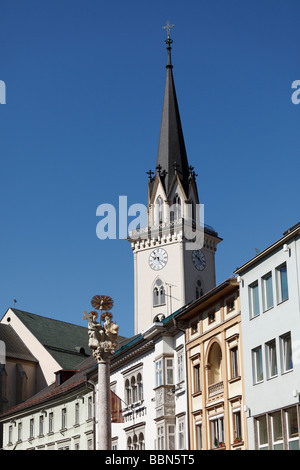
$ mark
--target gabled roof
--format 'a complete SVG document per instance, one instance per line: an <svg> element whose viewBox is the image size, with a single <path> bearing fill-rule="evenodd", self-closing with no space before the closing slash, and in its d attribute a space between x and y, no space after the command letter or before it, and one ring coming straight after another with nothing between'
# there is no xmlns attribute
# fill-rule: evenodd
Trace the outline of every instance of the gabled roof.
<svg viewBox="0 0 300 470"><path fill-rule="evenodd" d="M10 325L2 324L0 322L0 340L4 342L5 346L6 359L10 358L11 359L34 362L39 362L32 354L22 340Z"/></svg>
<svg viewBox="0 0 300 470"><path fill-rule="evenodd" d="M74 368L86 357L93 354L88 345L88 331L86 327L81 326L49 318L35 314L12 308L11 309L19 319L38 340L59 364L63 369L70 369Z"/></svg>

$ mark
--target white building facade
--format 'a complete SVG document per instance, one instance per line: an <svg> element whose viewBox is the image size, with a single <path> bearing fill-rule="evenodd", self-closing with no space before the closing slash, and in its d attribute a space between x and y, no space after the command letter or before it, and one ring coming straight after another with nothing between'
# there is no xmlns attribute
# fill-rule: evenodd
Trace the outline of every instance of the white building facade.
<svg viewBox="0 0 300 470"><path fill-rule="evenodd" d="M119 450L181 450L188 449L187 396L187 390L185 356L185 333L175 321L173 314L167 321L153 323L149 328L136 337L118 352L111 365L111 388L122 401L123 423L112 423L112 449Z"/></svg>
<svg viewBox="0 0 300 470"><path fill-rule="evenodd" d="M236 270L240 284L243 344L245 396L249 449L299 449L300 410L299 405L300 383L300 263L300 224L287 231L281 239Z"/></svg>

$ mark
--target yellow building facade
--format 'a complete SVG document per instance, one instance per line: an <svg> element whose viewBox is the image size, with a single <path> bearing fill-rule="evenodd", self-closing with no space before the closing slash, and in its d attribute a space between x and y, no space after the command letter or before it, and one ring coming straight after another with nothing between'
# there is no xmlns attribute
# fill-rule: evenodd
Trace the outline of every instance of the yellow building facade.
<svg viewBox="0 0 300 470"><path fill-rule="evenodd" d="M216 287L196 301L182 318L187 323L186 336L187 368L188 374L189 392L188 396L190 449L195 450L224 449L247 449L247 434L244 404L243 370L240 303L238 282L234 279L229 279Z"/></svg>

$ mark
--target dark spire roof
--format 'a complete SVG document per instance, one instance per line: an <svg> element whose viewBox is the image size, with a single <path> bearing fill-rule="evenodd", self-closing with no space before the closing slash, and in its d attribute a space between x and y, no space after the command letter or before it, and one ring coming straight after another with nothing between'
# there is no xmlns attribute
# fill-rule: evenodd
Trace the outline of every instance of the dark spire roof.
<svg viewBox="0 0 300 470"><path fill-rule="evenodd" d="M168 194L174 178L177 173L187 194L189 181L189 168L184 140L176 94L173 76L173 66L171 60L171 46L172 40L169 35L166 40L168 55L168 59L166 67L167 71L160 132L160 134L156 166L160 175L162 181L164 185L166 194Z"/></svg>

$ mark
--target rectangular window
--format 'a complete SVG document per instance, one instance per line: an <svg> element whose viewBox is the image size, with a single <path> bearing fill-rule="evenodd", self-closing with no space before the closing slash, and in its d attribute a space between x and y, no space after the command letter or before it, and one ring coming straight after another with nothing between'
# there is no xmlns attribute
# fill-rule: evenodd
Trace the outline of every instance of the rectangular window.
<svg viewBox="0 0 300 470"><path fill-rule="evenodd" d="M273 307L273 290L272 279L272 275L273 274L269 273L262 278L263 296L263 305L264 311L265 311Z"/></svg>
<svg viewBox="0 0 300 470"><path fill-rule="evenodd" d="M34 418L31 418L30 421L30 433L29 437L32 438L34 437Z"/></svg>
<svg viewBox="0 0 300 470"><path fill-rule="evenodd" d="M287 273L287 269L286 264L284 264L276 269L277 275L277 299L278 303L282 302L288 299L288 286Z"/></svg>
<svg viewBox="0 0 300 470"><path fill-rule="evenodd" d="M275 339L274 339L267 343L266 344L266 361L267 375L268 379L277 376L278 372L277 363L276 342Z"/></svg>
<svg viewBox="0 0 300 470"><path fill-rule="evenodd" d="M202 450L203 448L202 428L202 422L198 423L196 423L196 438L197 440L196 445L196 449L198 450Z"/></svg>
<svg viewBox="0 0 300 470"><path fill-rule="evenodd" d="M290 332L283 335L280 338L281 355L281 359L282 373L286 372L293 369L292 350L291 336Z"/></svg>
<svg viewBox="0 0 300 470"><path fill-rule="evenodd" d="M93 398L94 397L90 396L88 398L88 419L91 419L93 416Z"/></svg>
<svg viewBox="0 0 300 470"><path fill-rule="evenodd" d="M168 428L168 450L175 450L175 425L168 425L167 430Z"/></svg>
<svg viewBox="0 0 300 470"><path fill-rule="evenodd" d="M231 378L235 378L239 377L239 368L238 351L238 347L236 346L230 349L231 367Z"/></svg>
<svg viewBox="0 0 300 470"><path fill-rule="evenodd" d="M258 383L262 381L263 381L263 371L262 354L262 350L261 345L253 350L252 351L252 358L253 374L253 378L254 384Z"/></svg>
<svg viewBox="0 0 300 470"><path fill-rule="evenodd" d="M272 414L271 415L272 429L272 433L273 449L276 450L283 450L283 433L282 428L281 411L279 411Z"/></svg>
<svg viewBox="0 0 300 470"><path fill-rule="evenodd" d="M268 450L268 441L267 424L267 420L265 415L257 419L258 431L258 446L259 450Z"/></svg>
<svg viewBox="0 0 300 470"><path fill-rule="evenodd" d="M13 431L13 427L11 424L9 427L8 443L11 444L12 444L12 437Z"/></svg>
<svg viewBox="0 0 300 470"><path fill-rule="evenodd" d="M234 433L234 438L237 439L242 439L242 433L241 418L241 414L240 410L235 410L234 412L233 410L233 415Z"/></svg>
<svg viewBox="0 0 300 470"><path fill-rule="evenodd" d="M250 310L250 318L254 318L260 314L259 301L259 296L258 281L256 281L256 282L250 285L249 288L249 298L250 306L249 304Z"/></svg>
<svg viewBox="0 0 300 470"><path fill-rule="evenodd" d="M47 432L51 433L53 432L53 428L54 418L53 412L50 412L49 415L49 431Z"/></svg>
<svg viewBox="0 0 300 470"><path fill-rule="evenodd" d="M166 358L165 366L166 368L166 384L169 385L173 385L174 383L173 363L173 358Z"/></svg>
<svg viewBox="0 0 300 470"><path fill-rule="evenodd" d="M223 445L224 443L224 417L222 416L220 417L211 419L211 432L212 444L212 448L217 448Z"/></svg>
<svg viewBox="0 0 300 470"><path fill-rule="evenodd" d="M178 423L178 449L181 450L185 449L185 422L182 418Z"/></svg>
<svg viewBox="0 0 300 470"><path fill-rule="evenodd" d="M22 422L18 423L18 441L21 441L22 439Z"/></svg>
<svg viewBox="0 0 300 470"><path fill-rule="evenodd" d="M157 431L157 444L158 450L164 450L164 429L163 424L162 426L158 426Z"/></svg>
<svg viewBox="0 0 300 470"><path fill-rule="evenodd" d="M67 412L66 408L63 408L62 411L62 416L61 414L62 420L61 424L62 428L62 429L66 429L67 425Z"/></svg>
<svg viewBox="0 0 300 470"><path fill-rule="evenodd" d="M74 424L77 425L79 424L79 402L76 402L75 405L75 420Z"/></svg>
<svg viewBox="0 0 300 470"><path fill-rule="evenodd" d="M289 450L299 450L299 433L297 415L297 410L296 406L286 410L287 432L288 446Z"/></svg>
<svg viewBox="0 0 300 470"><path fill-rule="evenodd" d="M201 390L200 373L200 364L196 364L193 369L194 373L194 393L199 393Z"/></svg>
<svg viewBox="0 0 300 470"><path fill-rule="evenodd" d="M161 386L163 383L163 376L162 363L162 359L158 359L155 364L156 382L156 387Z"/></svg>
<svg viewBox="0 0 300 470"><path fill-rule="evenodd" d="M41 415L39 417L39 436L43 436L44 432L44 417L45 416Z"/></svg>
<svg viewBox="0 0 300 470"><path fill-rule="evenodd" d="M208 315L208 323L210 324L214 322L215 320L215 311L211 311Z"/></svg>
<svg viewBox="0 0 300 470"><path fill-rule="evenodd" d="M178 352L177 361L177 379L178 383L182 382L184 379L184 355L182 351L179 354Z"/></svg>

